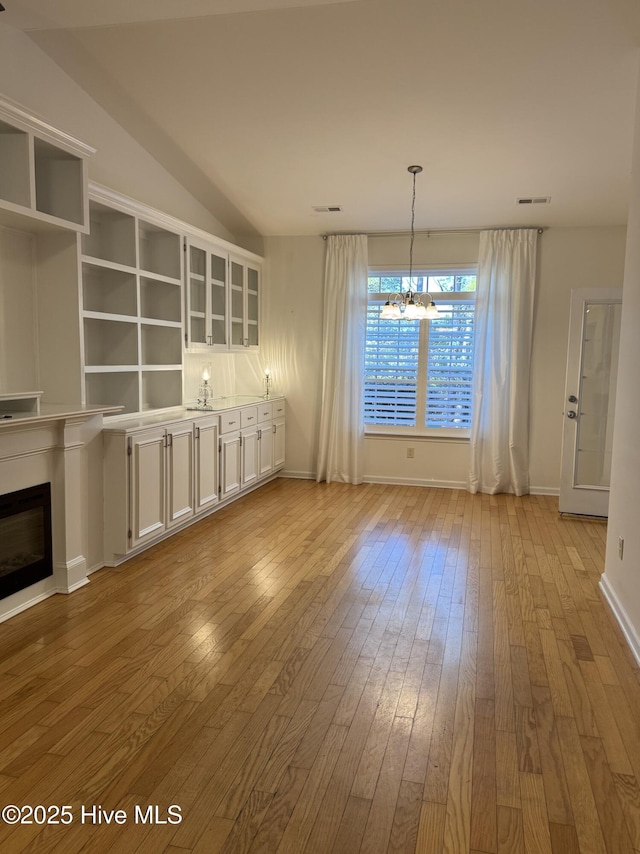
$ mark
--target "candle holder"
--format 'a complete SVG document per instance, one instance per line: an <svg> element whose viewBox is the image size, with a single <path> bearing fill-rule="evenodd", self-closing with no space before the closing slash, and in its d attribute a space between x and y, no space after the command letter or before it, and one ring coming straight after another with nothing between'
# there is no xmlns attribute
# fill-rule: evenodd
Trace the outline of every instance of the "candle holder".
<svg viewBox="0 0 640 854"><path fill-rule="evenodd" d="M265 400L270 398L271 379L270 370L267 368L264 373L264 380L265 392L263 396Z"/></svg>
<svg viewBox="0 0 640 854"><path fill-rule="evenodd" d="M198 393L197 408L205 410L212 408L209 402L213 396L213 392L209 382L211 374L211 369L209 364L207 364L202 367L201 382L199 386Z"/></svg>

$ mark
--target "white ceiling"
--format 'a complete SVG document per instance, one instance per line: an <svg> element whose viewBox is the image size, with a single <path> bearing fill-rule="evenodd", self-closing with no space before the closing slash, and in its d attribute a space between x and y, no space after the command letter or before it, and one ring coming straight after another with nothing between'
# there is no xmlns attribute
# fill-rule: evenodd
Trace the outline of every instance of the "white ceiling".
<svg viewBox="0 0 640 854"><path fill-rule="evenodd" d="M624 0L230 0L4 0L3 22L29 30L30 36L73 76L202 201L208 184L225 203L215 214L235 233L285 234L406 229L409 224L411 179L405 168L413 162L425 167L417 182L416 226L420 229L498 225L603 225L625 223L638 55L636 32L625 18ZM517 208L516 196L552 196L549 206ZM315 214L313 205L342 205L342 214Z"/></svg>

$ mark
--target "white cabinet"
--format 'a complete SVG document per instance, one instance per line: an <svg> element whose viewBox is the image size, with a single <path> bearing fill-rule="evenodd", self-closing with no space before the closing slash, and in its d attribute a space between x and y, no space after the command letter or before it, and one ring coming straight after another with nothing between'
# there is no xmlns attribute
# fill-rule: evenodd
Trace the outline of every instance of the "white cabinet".
<svg viewBox="0 0 640 854"><path fill-rule="evenodd" d="M230 349L234 350L245 349L251 349L255 350L259 348L260 298L260 270L258 266L238 256L230 255L229 260L231 334L230 339Z"/></svg>
<svg viewBox="0 0 640 854"><path fill-rule="evenodd" d="M166 428L166 466L167 488L167 527L172 527L183 522L194 515L195 497L194 487L195 481L194 452L195 426L191 421L184 424L176 425Z"/></svg>
<svg viewBox="0 0 640 854"><path fill-rule="evenodd" d="M87 159L96 150L32 116L17 105L0 100L0 223L32 231L60 228L86 233L88 229L87 202Z"/></svg>
<svg viewBox="0 0 640 854"><path fill-rule="evenodd" d="M185 243L186 259L186 324L185 341L188 350L227 350L229 342L228 301L228 253L216 245L190 238Z"/></svg>
<svg viewBox="0 0 640 854"><path fill-rule="evenodd" d="M130 457L128 494L130 502L129 532L128 537L129 543L125 544L124 551L137 547L156 538L167 529L166 472L165 455L166 439L164 427L135 434L128 439L126 453ZM114 496L113 500L122 501L124 496ZM125 449L116 449L116 453Z"/></svg>
<svg viewBox="0 0 640 854"><path fill-rule="evenodd" d="M111 566L204 515L272 477L284 461L284 418L278 421L266 420L284 403L280 400L272 402L259 402L199 415L185 410L170 420L161 415L143 416L130 420L110 422L103 430L104 446L105 518L104 522L105 562Z"/></svg>
<svg viewBox="0 0 640 854"><path fill-rule="evenodd" d="M218 463L219 451L219 420L217 416L209 416L197 420L194 424L195 448L195 514L201 513L215 506L219 499L219 467Z"/></svg>
<svg viewBox="0 0 640 854"><path fill-rule="evenodd" d="M273 449L274 469L279 469L283 467L285 462L285 422L284 417L278 420L273 422Z"/></svg>
<svg viewBox="0 0 640 854"><path fill-rule="evenodd" d="M82 237L81 254L83 323L82 336L82 365L84 380L84 402L122 405L125 414L173 407L182 404L182 332L183 326L182 241L180 234L128 210L122 205L107 204L94 192L90 205L90 233Z"/></svg>

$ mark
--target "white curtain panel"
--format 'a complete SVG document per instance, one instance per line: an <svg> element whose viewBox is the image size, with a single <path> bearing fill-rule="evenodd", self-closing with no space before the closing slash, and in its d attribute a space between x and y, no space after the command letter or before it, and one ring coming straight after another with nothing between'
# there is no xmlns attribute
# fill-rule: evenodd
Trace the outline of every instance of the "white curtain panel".
<svg viewBox="0 0 640 854"><path fill-rule="evenodd" d="M317 481L334 481L358 484L363 482L364 423L363 418L365 325L366 321L368 262L366 235L338 235L327 237L325 265L323 333L323 380L317 474Z"/></svg>
<svg viewBox="0 0 640 854"><path fill-rule="evenodd" d="M529 492L529 419L530 373L536 260L537 230L533 229L491 230L481 232L478 264L472 418L468 486L470 492L500 493L507 492L523 495Z"/></svg>

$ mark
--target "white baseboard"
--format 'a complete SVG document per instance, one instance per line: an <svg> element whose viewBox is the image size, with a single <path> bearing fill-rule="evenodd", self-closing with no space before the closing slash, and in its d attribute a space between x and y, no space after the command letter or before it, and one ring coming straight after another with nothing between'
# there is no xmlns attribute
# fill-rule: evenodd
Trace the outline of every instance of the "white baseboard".
<svg viewBox="0 0 640 854"><path fill-rule="evenodd" d="M280 477L295 479L304 479L315 480L316 476L315 472L291 471L287 470L283 470L278 473Z"/></svg>
<svg viewBox="0 0 640 854"><path fill-rule="evenodd" d="M530 494L534 495L538 495L559 496L559 487L530 486Z"/></svg>
<svg viewBox="0 0 640 854"><path fill-rule="evenodd" d="M419 478L378 477L369 476L365 475L364 482L392 485L403 485L451 489L466 489L466 482L460 481L450 481Z"/></svg>
<svg viewBox="0 0 640 854"><path fill-rule="evenodd" d="M56 594L56 589L47 589L17 603L13 607L9 606L8 610L3 610L0 614L0 622L3 622L32 607L42 601Z"/></svg>
<svg viewBox="0 0 640 854"><path fill-rule="evenodd" d="M599 586L615 617L637 662L640 666L640 635L637 630L619 599L606 574L602 574Z"/></svg>

